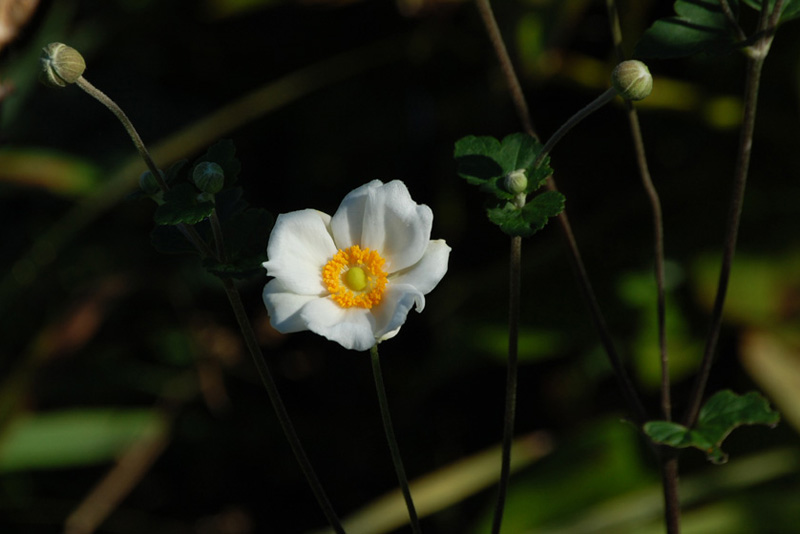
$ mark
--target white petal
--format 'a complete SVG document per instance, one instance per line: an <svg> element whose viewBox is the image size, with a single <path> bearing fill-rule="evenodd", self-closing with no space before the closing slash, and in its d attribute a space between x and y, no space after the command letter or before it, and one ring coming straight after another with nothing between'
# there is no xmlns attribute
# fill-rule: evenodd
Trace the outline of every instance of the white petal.
<svg viewBox="0 0 800 534"><path fill-rule="evenodd" d="M421 260L409 268L389 278L392 284L405 284L413 286L423 294L426 294L433 290L447 272L449 256L451 249L443 240L433 240L428 242L428 246Z"/></svg>
<svg viewBox="0 0 800 534"><path fill-rule="evenodd" d="M381 187L370 190L364 217L365 222L361 245L376 250L386 259L386 270L390 273L404 269L418 262L423 255L430 239L433 217L431 209L425 205L419 205L414 202L403 182L395 180Z"/></svg>
<svg viewBox="0 0 800 534"><path fill-rule="evenodd" d="M275 279L267 283L263 291L263 299L270 317L270 322L275 329L282 333L288 333L309 330L306 320L301 316L301 311L305 305L314 300L319 300L316 296L299 295L287 291L279 279Z"/></svg>
<svg viewBox="0 0 800 534"><path fill-rule="evenodd" d="M375 332L376 339L380 341L394 336L405 322L409 311L416 305L417 311L423 311L425 299L422 293L412 286L392 284L386 291L379 306L371 309L376 321Z"/></svg>
<svg viewBox="0 0 800 534"><path fill-rule="evenodd" d="M362 351L368 350L376 344L375 327L375 320L367 309L361 308L352 308L344 309L330 299L322 298L308 303L300 313L307 323L310 330L340 344L347 349Z"/></svg>
<svg viewBox="0 0 800 534"><path fill-rule="evenodd" d="M397 180L384 184L375 180L355 190L346 196L333 218L331 226L335 241L341 246L346 241L348 246L355 244L376 251L386 259L385 269L390 273L404 269L419 261L425 251L431 233L433 214L428 206L416 204L412 199L405 185Z"/></svg>
<svg viewBox="0 0 800 534"><path fill-rule="evenodd" d="M365 207L370 191L384 185L380 180L374 180L357 188L346 195L333 217L330 225L335 242L339 249L345 249L353 245L361 245L364 221Z"/></svg>
<svg viewBox="0 0 800 534"><path fill-rule="evenodd" d="M263 264L267 270L267 274L280 280L287 291L303 295L322 295L326 291L321 276L322 269L327 262L337 251L329 230L330 216L317 210L307 209L279 215L270 236L267 251L269 260Z"/></svg>

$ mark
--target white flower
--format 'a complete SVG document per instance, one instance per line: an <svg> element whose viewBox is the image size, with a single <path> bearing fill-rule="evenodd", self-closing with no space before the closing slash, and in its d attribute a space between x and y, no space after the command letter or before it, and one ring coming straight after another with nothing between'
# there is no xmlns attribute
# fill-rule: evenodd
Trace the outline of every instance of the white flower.
<svg viewBox="0 0 800 534"><path fill-rule="evenodd" d="M263 296L273 327L283 333L311 330L350 349L367 350L379 342L397 334L413 305L419 313L425 306L425 297L446 274L450 248L443 240L430 240L433 216L430 207L414 203L403 182L397 180L384 184L377 179L350 192L343 200L333 217L319 211L308 209L279 215L270 236L267 252L269 260L263 264L272 280L265 286Z"/></svg>

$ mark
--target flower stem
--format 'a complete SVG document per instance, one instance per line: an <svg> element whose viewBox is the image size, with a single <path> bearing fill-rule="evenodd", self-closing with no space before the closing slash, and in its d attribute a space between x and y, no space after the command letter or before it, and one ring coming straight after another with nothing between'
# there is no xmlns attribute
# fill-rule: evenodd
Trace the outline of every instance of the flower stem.
<svg viewBox="0 0 800 534"><path fill-rule="evenodd" d="M158 168L153 161L142 140L132 123L122 109L109 97L104 93L98 89L81 75L76 82L79 87L106 107L115 115L122 124L130 136L138 152L162 189L166 191L170 189L164 181Z"/></svg>
<svg viewBox="0 0 800 534"><path fill-rule="evenodd" d="M656 311L661 367L661 407L662 417L668 421L672 420L671 392L666 333L665 259L664 248L664 233L661 201L650 174L641 130L636 109L630 101L623 99L625 105L641 180L651 206L652 213L655 274L657 297ZM675 451L664 446L659 452L661 467L664 502L664 516L668 534L678 534L680 530L680 506L678 490L678 457ZM622 35L618 9L616 0L607 0L606 4L610 26L618 63L625 60L622 44Z"/></svg>
<svg viewBox="0 0 800 534"><path fill-rule="evenodd" d="M533 164L534 170L542 162L560 140L575 126L585 118L612 100L617 95L617 91L612 87L607 90L567 120L548 140L540 152Z"/></svg>
<svg viewBox="0 0 800 534"><path fill-rule="evenodd" d="M690 427L694 425L698 414L710 373L721 329L723 311L737 242L752 146L760 77L766 53L748 57L744 102L745 106L742 128L740 133L739 148L734 175L733 187L727 220L717 291L714 303L701 366L690 397L690 403L684 418L684 425Z"/></svg>
<svg viewBox="0 0 800 534"><path fill-rule="evenodd" d="M510 471L511 451L514 433L516 405L518 374L518 337L521 293L521 251L522 237L516 236L511 238L509 277L509 325L508 354L504 419L501 462L501 469L497 499L492 524L492 534L500 533L510 477Z"/></svg>
<svg viewBox="0 0 800 534"><path fill-rule="evenodd" d="M390 414L386 392L381 369L379 353L377 344L370 349L374 377L382 419L392 459L402 494L404 498L408 511L412 531L416 534L420 534L421 532L419 521L410 491L407 478L400 454L398 444L394 432Z"/></svg>
<svg viewBox="0 0 800 534"><path fill-rule="evenodd" d="M252 357L286 437L305 476L312 491L328 521L337 534L345 534L345 531L328 498L306 454L289 416L270 371L267 365L243 305L239 292L230 278L221 278L227 296L244 338L245 343Z"/></svg>
<svg viewBox="0 0 800 534"><path fill-rule="evenodd" d="M116 116L128 133L136 149L162 190L169 191L169 186L165 181L150 155L145 145L131 121L120 107L109 97L97 88L81 75L74 83L79 87L106 107ZM179 230L194 247L202 254L207 257L215 257L214 253L193 227L183 224L177 225Z"/></svg>

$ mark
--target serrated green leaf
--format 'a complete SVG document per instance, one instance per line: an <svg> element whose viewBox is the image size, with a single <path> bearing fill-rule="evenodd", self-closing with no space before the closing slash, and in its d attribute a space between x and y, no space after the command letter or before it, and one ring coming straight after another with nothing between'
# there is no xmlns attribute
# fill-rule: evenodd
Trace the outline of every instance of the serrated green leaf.
<svg viewBox="0 0 800 534"><path fill-rule="evenodd" d="M222 167L225 178L225 187L228 187L237 181L241 168L241 163L235 156L236 151L235 146L232 140L220 140L209 148L208 151L194 162L195 167L199 163L207 161L216 163Z"/></svg>
<svg viewBox="0 0 800 534"><path fill-rule="evenodd" d="M646 58L673 58L687 56L702 52L719 55L731 52L736 46L734 35L720 6L718 0L677 0L674 5L676 15L657 20L643 35L635 50L635 56ZM731 8L735 13L738 8L738 1L730 1Z"/></svg>
<svg viewBox="0 0 800 534"><path fill-rule="evenodd" d="M556 216L562 212L564 208L565 198L560 192L554 191L547 191L535 197L524 206L522 210L523 219L528 223L533 233L542 229L546 224L550 218Z"/></svg>
<svg viewBox="0 0 800 534"><path fill-rule="evenodd" d="M163 197L164 203L155 210L154 217L155 223L161 225L176 225L182 223L192 225L201 221L210 215L214 207L213 202L198 199L198 192L192 184L182 183L165 192Z"/></svg>
<svg viewBox="0 0 800 534"><path fill-rule="evenodd" d="M503 180L507 174L524 168L528 181L527 194L538 189L552 172L548 164L550 158L545 158L535 171L533 165L542 148L541 144L525 133L516 133L507 136L501 141L489 136L468 136L456 141L454 155L458 165L457 173L469 183L480 186L482 190L493 195L501 201L508 201L513 199L515 195L504 188Z"/></svg>
<svg viewBox="0 0 800 534"><path fill-rule="evenodd" d="M166 431L165 421L157 412L147 409L113 410L105 409L78 409L66 411L20 417L11 423L0 442L0 472L80 466L113 460L127 447L138 439L150 436L154 437Z"/></svg>
<svg viewBox="0 0 800 534"><path fill-rule="evenodd" d="M736 428L743 425L761 424L771 426L777 425L781 416L771 409L768 402L758 392L751 392L740 396L729 390L723 390L712 396L701 409L694 429L689 429L677 423L664 421L650 421L643 426L644 432L656 442L678 448L694 447L704 451L712 463L724 463L727 459L727 454L722 451L721 445L725 438Z"/></svg>

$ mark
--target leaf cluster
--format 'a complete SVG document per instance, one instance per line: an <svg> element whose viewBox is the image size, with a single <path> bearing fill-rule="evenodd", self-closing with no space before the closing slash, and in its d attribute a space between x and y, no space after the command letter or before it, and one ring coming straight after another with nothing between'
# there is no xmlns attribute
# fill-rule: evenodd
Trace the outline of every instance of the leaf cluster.
<svg viewBox="0 0 800 534"><path fill-rule="evenodd" d="M659 19L645 32L637 45L635 55L644 58L673 58L689 56L698 53L706 53L712 55L723 55L748 45L749 41L738 38L734 26L722 10L719 0L678 0L673 4L676 15ZM800 17L800 0L785 0L779 22L784 22ZM763 0L727 0L734 19L738 21L741 3L758 11L762 9ZM772 10L776 0L769 0L767 9Z"/></svg>
<svg viewBox="0 0 800 534"><path fill-rule="evenodd" d="M456 141L454 153L458 174L469 183L477 186L492 197L486 211L489 219L508 235L527 237L541 230L550 218L559 214L564 208L564 197L560 192L548 191L535 196L521 206L515 201L518 195L528 196L540 189L552 173L547 156L537 165L537 159L543 147L532 137L523 133L514 133L500 140L489 136L468 136ZM524 169L528 184L521 193L509 191L505 183L506 178L510 173Z"/></svg>
<svg viewBox="0 0 800 534"><path fill-rule="evenodd" d="M205 267L213 274L225 277L243 278L255 274L266 259L266 243L274 221L272 215L264 209L250 207L242 197L242 188L234 187L241 170L241 165L235 154L235 147L232 141L224 140L212 146L190 166L183 160L176 163L163 176L170 190L158 194L159 205L154 214L155 227L151 234L151 242L158 251L165 253L196 253L202 256ZM201 193L191 181L192 170L201 162L215 162L223 169L225 180L224 187L218 194ZM219 220L225 249L224 257L212 257L205 255L186 237L185 226L192 226L203 241L213 244L214 238L209 219L215 211ZM210 250L214 250L215 246L209 245Z"/></svg>

